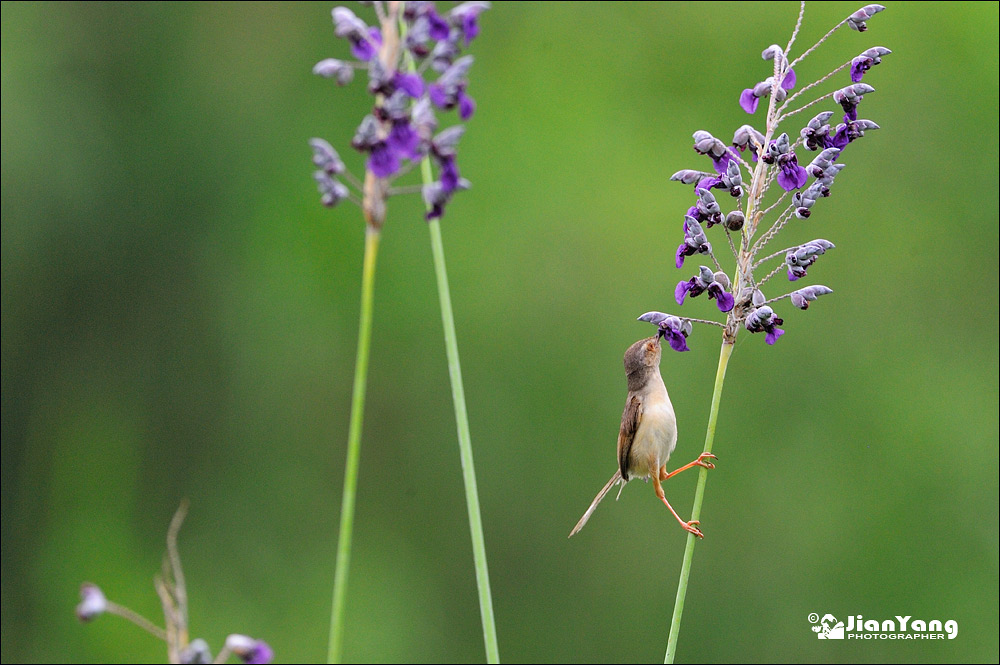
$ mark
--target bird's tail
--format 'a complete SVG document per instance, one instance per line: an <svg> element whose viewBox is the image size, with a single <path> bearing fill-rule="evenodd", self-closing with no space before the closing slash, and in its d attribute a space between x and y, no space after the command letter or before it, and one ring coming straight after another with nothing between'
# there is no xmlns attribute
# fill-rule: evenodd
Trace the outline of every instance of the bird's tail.
<svg viewBox="0 0 1000 665"><path fill-rule="evenodd" d="M599 492L587 510L568 536L571 537L581 530L587 522L598 505L615 485L621 481L624 486L620 470L616 470L614 474L605 486Z"/></svg>

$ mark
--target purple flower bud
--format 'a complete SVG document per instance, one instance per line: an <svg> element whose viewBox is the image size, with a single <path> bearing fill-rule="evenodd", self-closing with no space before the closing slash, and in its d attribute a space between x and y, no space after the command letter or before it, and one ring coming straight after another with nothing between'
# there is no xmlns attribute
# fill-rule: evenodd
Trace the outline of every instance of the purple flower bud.
<svg viewBox="0 0 1000 665"><path fill-rule="evenodd" d="M437 81L429 86L428 91L430 98L434 105L447 111L458 105L460 117L464 120L472 116L475 108L475 102L464 93L467 85L466 76L473 62L473 56L463 56L450 65L440 76Z"/></svg>
<svg viewBox="0 0 1000 665"><path fill-rule="evenodd" d="M773 44L762 51L761 56L763 60L773 60L776 58L784 59L784 51L778 44Z"/></svg>
<svg viewBox="0 0 1000 665"><path fill-rule="evenodd" d="M773 345L784 332L782 329L778 328L783 322L782 318L777 317L771 308L765 305L755 309L748 314L744 322L745 327L750 333L766 332L766 336L765 340L768 345Z"/></svg>
<svg viewBox="0 0 1000 665"><path fill-rule="evenodd" d="M445 129L433 138L432 145L432 150L435 155L439 157L453 157L455 156L458 143L464 133L465 129L465 125L455 125Z"/></svg>
<svg viewBox="0 0 1000 665"><path fill-rule="evenodd" d="M734 161L729 162L725 174L720 177L721 184L728 189L733 197L738 197L742 196L742 174L738 162Z"/></svg>
<svg viewBox="0 0 1000 665"><path fill-rule="evenodd" d="M456 42L447 39L438 42L430 53L431 67L434 71L443 72L447 70L451 65L460 52L459 48Z"/></svg>
<svg viewBox="0 0 1000 665"><path fill-rule="evenodd" d="M376 94L391 95L394 91L393 78L390 72L385 66L380 59L374 58L369 61L368 68L369 81L367 87L369 94Z"/></svg>
<svg viewBox="0 0 1000 665"><path fill-rule="evenodd" d="M836 91L833 94L834 101L840 104L845 112L845 122L857 120L857 106L863 98L863 95L874 91L875 89L869 85L864 83L856 83Z"/></svg>
<svg viewBox="0 0 1000 665"><path fill-rule="evenodd" d="M713 177L712 174L706 172L688 169L684 169L673 174L670 178L671 181L679 181L683 184L690 185L698 183L704 179Z"/></svg>
<svg viewBox="0 0 1000 665"><path fill-rule="evenodd" d="M370 28L349 9L345 7L337 7L332 10L336 36L349 39L352 53L358 60L369 61L375 56L382 43L381 34L377 28Z"/></svg>
<svg viewBox="0 0 1000 665"><path fill-rule="evenodd" d="M711 252L711 246L708 242L704 231L696 218L689 215L685 217L683 228L685 236L684 242L678 248L676 255L676 267L680 269L683 265L685 257L698 253L707 254Z"/></svg>
<svg viewBox="0 0 1000 665"><path fill-rule="evenodd" d="M822 285L812 285L795 291L790 294L791 301L794 306L800 309L804 310L808 308L810 302L815 300L819 296L834 292L827 287Z"/></svg>
<svg viewBox="0 0 1000 665"><path fill-rule="evenodd" d="M753 151L755 158L759 147L764 145L765 136L751 126L746 124L738 128L734 134L732 145L741 152L749 148Z"/></svg>
<svg viewBox="0 0 1000 665"><path fill-rule="evenodd" d="M381 119L400 120L408 120L410 116L410 98L403 90L397 90L385 99L380 107L376 107L376 112Z"/></svg>
<svg viewBox="0 0 1000 665"><path fill-rule="evenodd" d="M847 18L847 22L850 27L856 31L863 32L867 30L866 21L875 14L884 10L884 6L876 4L869 4L856 11Z"/></svg>
<svg viewBox="0 0 1000 665"><path fill-rule="evenodd" d="M411 111L411 122L423 141L429 142L438 125L438 123L429 98L423 97L414 104Z"/></svg>
<svg viewBox="0 0 1000 665"><path fill-rule="evenodd" d="M738 210L734 210L727 214L724 224L725 228L731 231L738 231L742 229L745 221L745 214Z"/></svg>
<svg viewBox="0 0 1000 665"><path fill-rule="evenodd" d="M450 22L458 27L463 36L466 46L479 34L478 22L477 24L479 14L490 8L490 3L478 0L471 0L462 3L453 8L448 14L448 18Z"/></svg>
<svg viewBox="0 0 1000 665"><path fill-rule="evenodd" d="M262 640L256 640L245 635L231 634L226 639L226 648L248 665L267 665L273 660L274 654L270 646Z"/></svg>
<svg viewBox="0 0 1000 665"><path fill-rule="evenodd" d="M424 219L430 220L443 216L445 206L450 200L454 192L468 189L471 186L468 180L460 178L454 188L449 189L445 187L443 183L439 181L430 183L423 186L422 193L424 200L430 208Z"/></svg>
<svg viewBox="0 0 1000 665"><path fill-rule="evenodd" d="M807 219L811 214L811 208L820 197L823 196L819 182L814 182L810 187L793 195L793 203L796 207L795 214L798 219Z"/></svg>
<svg viewBox="0 0 1000 665"><path fill-rule="evenodd" d="M345 7L335 7L332 11L332 16L335 27L335 33L337 37L353 39L361 39L367 36L368 27L366 23L356 16L353 11Z"/></svg>
<svg viewBox="0 0 1000 665"><path fill-rule="evenodd" d="M332 58L327 58L317 63L312 70L314 74L328 78L332 78L336 80L337 84L342 86L352 82L354 75L354 68L348 63L344 61Z"/></svg>
<svg viewBox="0 0 1000 665"><path fill-rule="evenodd" d="M427 12L427 16L429 23L429 31L431 38L440 42L449 40L450 28L447 21L437 13L433 7Z"/></svg>
<svg viewBox="0 0 1000 665"><path fill-rule="evenodd" d="M716 224L722 223L722 218L721 209L714 195L707 189L697 188L696 193L698 196L698 200L694 208L696 212L695 216L700 221L706 222L706 226L709 228Z"/></svg>
<svg viewBox="0 0 1000 665"><path fill-rule="evenodd" d="M889 49L880 46L868 49L852 60L851 67L851 80L855 83L860 82L865 72L874 66L881 63L881 56L892 53Z"/></svg>
<svg viewBox="0 0 1000 665"><path fill-rule="evenodd" d="M723 289L728 291L731 287L731 283L730 279L726 273L722 271L716 271L713 275L714 281L720 285Z"/></svg>
<svg viewBox="0 0 1000 665"><path fill-rule="evenodd" d="M104 613L107 609L107 599L99 587L90 583L83 583L80 590L81 601L76 608L76 615L81 622L89 622Z"/></svg>
<svg viewBox="0 0 1000 665"><path fill-rule="evenodd" d="M361 152L365 152L371 149L377 143L378 123L374 116L369 114L364 117L355 134L351 142L352 147Z"/></svg>
<svg viewBox="0 0 1000 665"><path fill-rule="evenodd" d="M833 164L834 161L840 153L840 149L836 148L827 148L818 154L810 163L806 168L806 171L815 178L822 178L827 171Z"/></svg>
<svg viewBox="0 0 1000 665"><path fill-rule="evenodd" d="M696 152L703 155L708 155L715 159L723 156L727 151L727 146L720 140L716 138L708 132L703 130L698 130L693 134L694 144L693 148Z"/></svg>
<svg viewBox="0 0 1000 665"><path fill-rule="evenodd" d="M315 171L314 175L321 198L321 203L327 207L334 207L342 200L347 197L349 193L347 189L343 184L331 177L324 171Z"/></svg>
<svg viewBox="0 0 1000 665"><path fill-rule="evenodd" d="M336 150L326 141L320 138L312 138L309 143L313 150L313 161L316 166L325 172L330 175L336 175L344 172L345 166Z"/></svg>
<svg viewBox="0 0 1000 665"><path fill-rule="evenodd" d="M751 291L750 298L751 304L755 307L760 307L766 302L766 298L762 292L758 289L754 289Z"/></svg>
<svg viewBox="0 0 1000 665"><path fill-rule="evenodd" d="M692 328L690 322L665 313L653 311L642 315L636 320L652 323L658 327L658 337L665 339L673 350L680 352L688 351L689 349L686 344L686 338Z"/></svg>
<svg viewBox="0 0 1000 665"><path fill-rule="evenodd" d="M823 254L829 249L835 248L834 244L824 239L816 239L794 248L789 249L786 253L786 263L788 267L788 277L790 281L795 281L806 275L806 269L814 263L819 255Z"/></svg>
<svg viewBox="0 0 1000 665"><path fill-rule="evenodd" d="M830 137L831 129L828 122L833 113L832 111L825 111L812 118L806 126L801 130L800 134L804 141L804 144L807 150L813 151L823 148L833 147Z"/></svg>
<svg viewBox="0 0 1000 665"><path fill-rule="evenodd" d="M209 665L214 662L207 642L204 639L198 638L193 640L179 652L179 660L182 665Z"/></svg>

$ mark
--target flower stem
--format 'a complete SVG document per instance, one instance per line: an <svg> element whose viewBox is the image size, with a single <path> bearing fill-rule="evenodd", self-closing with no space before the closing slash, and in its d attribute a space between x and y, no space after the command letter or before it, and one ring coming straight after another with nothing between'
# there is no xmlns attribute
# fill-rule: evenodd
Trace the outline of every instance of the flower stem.
<svg viewBox="0 0 1000 665"><path fill-rule="evenodd" d="M468 516L470 527L482 625L488 664L500 662L484 538L466 404L460 365L456 334L439 219L431 219L428 224L440 302L447 358L455 412ZM425 158L421 166L423 182L428 184L433 180L429 159Z"/></svg>
<svg viewBox="0 0 1000 665"><path fill-rule="evenodd" d="M346 593L352 542L362 427L372 326L375 269L380 233L378 229L368 224L366 232L361 294L361 306L355 375L354 379L340 526L337 551L328 655L328 663L339 663L342 655Z"/></svg>
<svg viewBox="0 0 1000 665"><path fill-rule="evenodd" d="M681 621L695 544L698 539L692 534L688 534L679 581L664 663L673 663L676 651ZM727 366L734 347L732 343L723 340L714 388L704 450L706 452L712 452L719 409ZM708 473L708 468L701 468L699 475L692 511L692 520L699 520Z"/></svg>

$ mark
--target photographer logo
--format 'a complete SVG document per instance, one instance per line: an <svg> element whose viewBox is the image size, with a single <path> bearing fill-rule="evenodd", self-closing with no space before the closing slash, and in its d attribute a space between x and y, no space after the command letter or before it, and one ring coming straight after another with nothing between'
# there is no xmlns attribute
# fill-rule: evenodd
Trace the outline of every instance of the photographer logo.
<svg viewBox="0 0 1000 665"><path fill-rule="evenodd" d="M871 619L864 619L863 615L848 615L846 623L830 613L824 614L821 619L818 613L812 613L807 616L813 632L822 640L831 639L835 640L852 639L954 639L958 633L958 625L956 620L941 621L936 619L927 621L906 616L896 616L892 619L881 620Z"/></svg>

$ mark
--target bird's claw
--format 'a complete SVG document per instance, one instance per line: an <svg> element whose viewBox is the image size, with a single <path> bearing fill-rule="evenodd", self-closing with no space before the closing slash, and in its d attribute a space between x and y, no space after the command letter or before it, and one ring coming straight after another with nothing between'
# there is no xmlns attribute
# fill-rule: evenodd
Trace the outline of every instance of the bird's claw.
<svg viewBox="0 0 1000 665"><path fill-rule="evenodd" d="M699 538L704 538L704 535L698 527L701 521L693 520L681 525L685 530Z"/></svg>
<svg viewBox="0 0 1000 665"><path fill-rule="evenodd" d="M715 464L710 461L705 460L718 460L717 456L711 453L706 452L701 454L695 463L707 469L715 469Z"/></svg>

